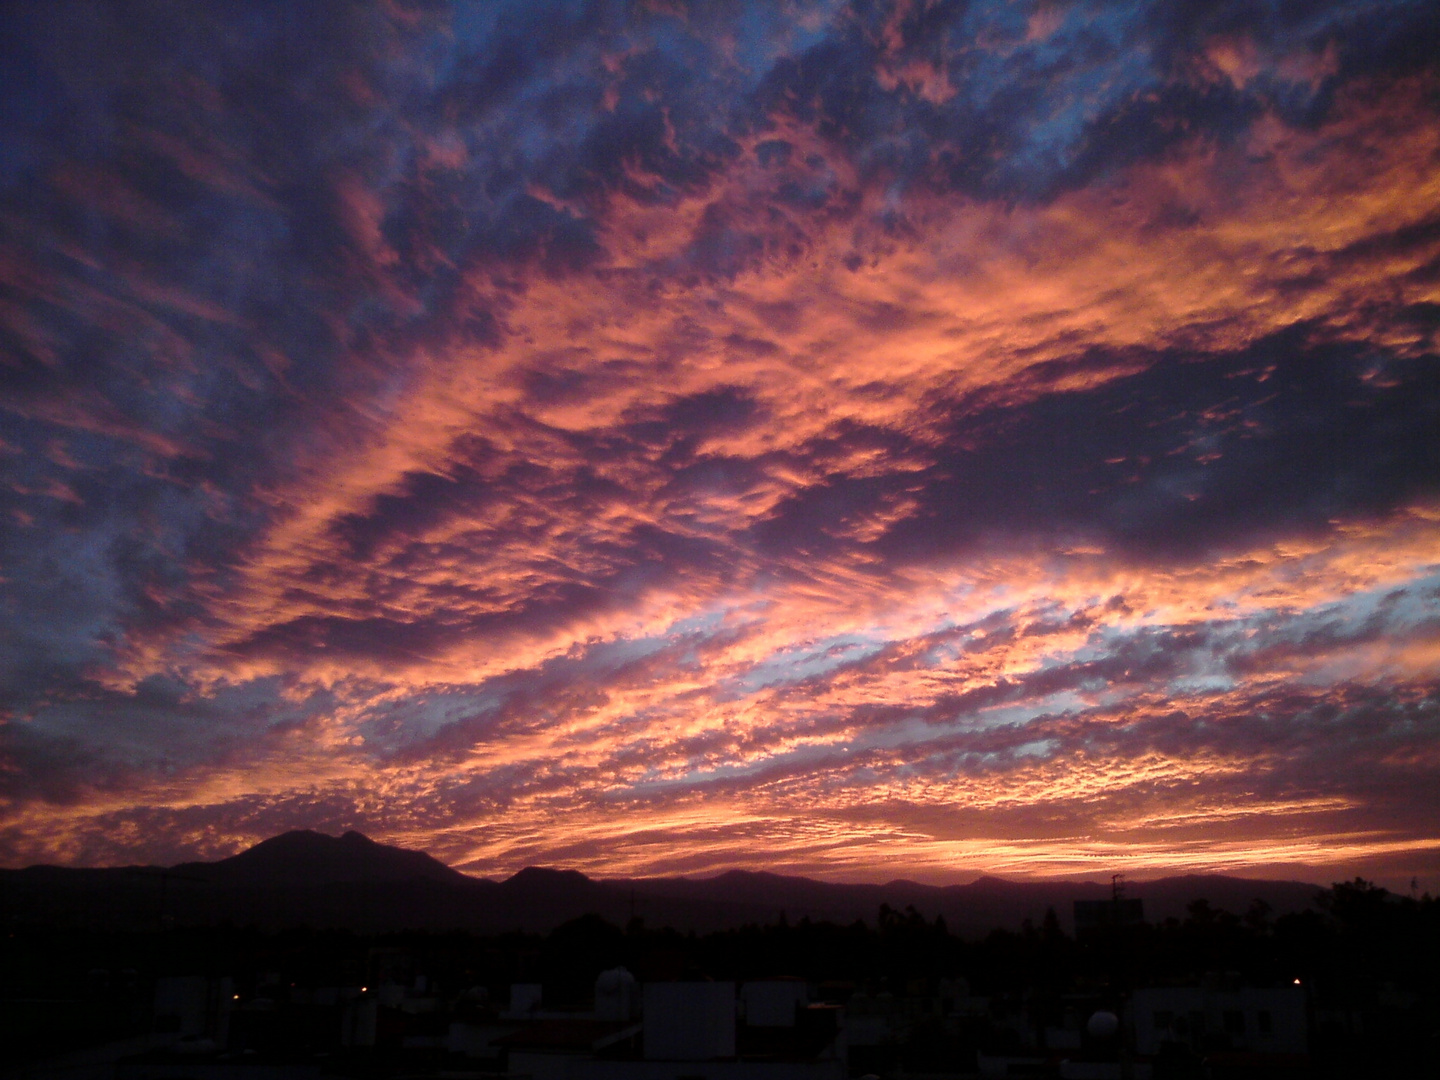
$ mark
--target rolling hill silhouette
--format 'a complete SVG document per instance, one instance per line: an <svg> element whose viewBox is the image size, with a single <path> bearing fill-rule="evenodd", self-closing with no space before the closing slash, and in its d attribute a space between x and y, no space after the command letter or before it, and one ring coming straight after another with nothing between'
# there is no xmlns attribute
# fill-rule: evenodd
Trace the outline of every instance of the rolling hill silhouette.
<svg viewBox="0 0 1440 1080"><path fill-rule="evenodd" d="M911 906L929 920L942 915L951 930L972 937L998 927L1017 929L1026 918L1038 924L1051 907L1068 928L1073 900L1108 897L1109 882L1013 881L986 876L964 885L934 886L902 880L881 884L840 884L763 872L734 870L715 877L594 880L578 872L531 867L501 882L467 876L424 853L377 843L354 831L338 837L302 829L273 837L229 858L174 866L73 869L44 866L0 872L0 915L11 920L114 929L228 923L239 925L335 927L367 932L402 929L464 929L477 932L544 931L590 912L622 926L637 915L650 926L702 932L777 919L874 923L882 903L899 911ZM1276 915L1312 907L1321 888L1308 883L1193 875L1132 883L1127 894L1142 899L1150 921L1182 916L1195 899L1240 914L1258 898Z"/></svg>

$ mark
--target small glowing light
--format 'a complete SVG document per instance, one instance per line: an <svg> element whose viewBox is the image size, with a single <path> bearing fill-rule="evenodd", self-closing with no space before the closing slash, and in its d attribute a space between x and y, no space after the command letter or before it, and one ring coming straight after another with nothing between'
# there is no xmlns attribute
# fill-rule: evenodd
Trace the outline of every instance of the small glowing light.
<svg viewBox="0 0 1440 1080"><path fill-rule="evenodd" d="M360 987L362 993L368 991L368 987L364 986Z"/></svg>
<svg viewBox="0 0 1440 1080"><path fill-rule="evenodd" d="M1297 978L1293 980L1293 984L1297 986L1301 985L1301 979Z"/></svg>
<svg viewBox="0 0 1440 1080"><path fill-rule="evenodd" d="M240 1000L240 996L239 994L235 994L231 999L236 1001Z"/></svg>

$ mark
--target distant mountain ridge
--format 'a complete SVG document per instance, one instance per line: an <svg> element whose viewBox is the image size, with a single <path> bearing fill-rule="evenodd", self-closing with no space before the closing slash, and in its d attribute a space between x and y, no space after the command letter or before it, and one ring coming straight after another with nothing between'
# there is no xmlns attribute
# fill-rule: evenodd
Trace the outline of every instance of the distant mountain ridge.
<svg viewBox="0 0 1440 1080"><path fill-rule="evenodd" d="M1101 900L1112 896L1112 884L1086 881L1011 881L986 875L965 885L933 886L901 879L882 884L834 884L802 878L735 870L717 879L642 879L625 883L639 895L675 899L713 898L716 884L723 882L723 894L732 902L784 911L791 920L801 917L850 923L859 917L873 923L881 903L899 911L911 906L929 919L942 914L951 930L973 935L997 927L1017 929L1027 918L1038 925L1052 907L1067 930L1072 930L1072 905L1075 900ZM1126 885L1125 896L1142 900L1148 921L1185 917L1189 904L1202 899L1214 907L1243 915L1257 899L1275 916L1312 908L1323 888L1309 883L1247 879L1215 875L1188 875Z"/></svg>
<svg viewBox="0 0 1440 1080"><path fill-rule="evenodd" d="M0 916L22 920L133 928L230 922L238 925L340 927L361 931L400 929L464 929L477 932L542 931L591 912L621 926L637 915L649 925L702 932L779 919L874 923L882 904L899 911L911 906L929 920L941 915L953 931L972 937L996 928L1018 929L1026 918L1038 924L1051 907L1069 929L1073 901L1109 897L1108 882L1012 881L987 876L965 885L933 886L899 879L885 884L845 884L738 869L711 878L592 879L578 872L530 867L501 882L465 875L425 853L378 843L354 831L337 838L306 829L274 836L230 858L174 866L74 869L41 866L0 872ZM1127 895L1141 899L1151 922L1181 916L1195 899L1242 915L1258 899L1276 916L1312 907L1322 888L1308 883L1191 875L1130 884Z"/></svg>

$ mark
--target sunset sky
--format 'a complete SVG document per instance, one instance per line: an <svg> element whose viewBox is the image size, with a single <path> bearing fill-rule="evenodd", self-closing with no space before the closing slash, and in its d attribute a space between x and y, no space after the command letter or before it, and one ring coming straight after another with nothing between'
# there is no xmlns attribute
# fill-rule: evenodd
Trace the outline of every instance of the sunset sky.
<svg viewBox="0 0 1440 1080"><path fill-rule="evenodd" d="M1440 4L1420 2L834 3L280 3L16 3L0 16L0 865L103 865L223 857L288 828L355 829L490 877L541 864L610 877L762 868L840 881L1220 872L1440 888Z"/></svg>

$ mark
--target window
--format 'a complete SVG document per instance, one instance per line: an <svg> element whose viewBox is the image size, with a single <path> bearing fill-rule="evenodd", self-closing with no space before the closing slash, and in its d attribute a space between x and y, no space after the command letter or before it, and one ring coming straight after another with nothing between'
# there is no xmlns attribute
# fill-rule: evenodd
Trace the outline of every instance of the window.
<svg viewBox="0 0 1440 1080"><path fill-rule="evenodd" d="M1231 1035L1240 1035L1245 1033L1244 1013L1238 1010L1225 1010L1222 1017L1224 1031Z"/></svg>

